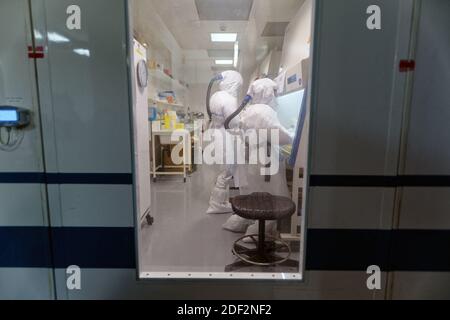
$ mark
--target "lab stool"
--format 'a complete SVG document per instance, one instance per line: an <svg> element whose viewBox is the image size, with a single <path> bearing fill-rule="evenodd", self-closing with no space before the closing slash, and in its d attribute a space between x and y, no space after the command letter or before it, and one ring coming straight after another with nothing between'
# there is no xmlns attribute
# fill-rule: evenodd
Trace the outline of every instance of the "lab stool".
<svg viewBox="0 0 450 320"><path fill-rule="evenodd" d="M290 199L285 197L275 196L268 193L255 193L245 196L238 196L230 200L234 213L245 219L259 221L259 233L254 235L247 235L234 242L232 253L241 260L226 267L226 271L230 272L250 265L263 267L280 266L295 268L299 268L299 262L290 259L292 253L289 245L280 239L266 235L266 221L278 221L282 219L290 217L295 213L296 209L295 203ZM251 248L240 244L245 240L250 240L254 244L255 248ZM284 256L277 255L284 252Z"/></svg>

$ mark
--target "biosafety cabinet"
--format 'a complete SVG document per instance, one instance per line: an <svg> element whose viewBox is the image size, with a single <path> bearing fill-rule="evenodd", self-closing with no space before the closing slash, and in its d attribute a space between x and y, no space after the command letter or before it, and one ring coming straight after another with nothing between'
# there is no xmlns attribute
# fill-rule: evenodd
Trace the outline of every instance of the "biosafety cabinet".
<svg viewBox="0 0 450 320"><path fill-rule="evenodd" d="M308 119L307 164L304 174L302 281L218 280L213 279L139 280L138 217L136 155L143 150L136 146L136 72L133 62L133 1L112 0L0 0L0 40L3 45L0 49L0 298L84 299L135 298L311 299L350 298L366 299L449 298L450 262L446 253L450 241L449 196L450 154L446 147L450 138L448 122L450 115L450 70L447 62L450 51L449 28L450 3L446 0L312 0L303 2L311 7L311 54L308 65ZM367 269L375 265L381 270L381 289L369 290ZM79 266L81 273L81 289L67 287L67 278L71 275L69 266ZM298 62L294 60L286 66L287 85L298 84ZM10 124L22 119L10 110L24 112L29 118L25 126Z"/></svg>

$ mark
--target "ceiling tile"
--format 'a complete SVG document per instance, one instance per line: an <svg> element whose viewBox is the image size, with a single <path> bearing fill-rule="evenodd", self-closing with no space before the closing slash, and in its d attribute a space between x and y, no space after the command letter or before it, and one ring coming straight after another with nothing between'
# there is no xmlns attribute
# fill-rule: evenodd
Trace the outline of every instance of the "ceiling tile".
<svg viewBox="0 0 450 320"><path fill-rule="evenodd" d="M208 56L211 58L233 58L234 56L234 50L227 50L213 49L209 49L208 52Z"/></svg>
<svg viewBox="0 0 450 320"><path fill-rule="evenodd" d="M248 21L253 4L253 0L195 0L195 2L200 20L208 20L231 21Z"/></svg>

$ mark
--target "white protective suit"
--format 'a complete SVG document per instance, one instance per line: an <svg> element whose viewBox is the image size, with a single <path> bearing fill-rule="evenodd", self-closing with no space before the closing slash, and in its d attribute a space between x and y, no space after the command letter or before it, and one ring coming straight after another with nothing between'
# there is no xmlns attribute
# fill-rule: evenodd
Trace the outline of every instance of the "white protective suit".
<svg viewBox="0 0 450 320"><path fill-rule="evenodd" d="M210 100L210 107L212 115L212 122L210 128L213 129L219 130L223 137L225 138L225 130L224 126L226 119L234 113L238 107L238 97L243 84L242 76L237 71L226 71L222 73L223 80L220 81L219 86L220 90L213 95ZM236 174L236 165L226 164L224 169L218 177L210 198L207 214L219 214L233 212L229 200L229 190L231 181L235 176L235 185L239 188L239 180Z"/></svg>
<svg viewBox="0 0 450 320"><path fill-rule="evenodd" d="M233 71L226 71L221 74L223 78L219 83L220 90L213 95L210 100L210 106L212 114L212 121L211 128L216 129L224 129L224 124L226 119L233 113L237 110L239 102L238 97L243 84L243 79L239 72Z"/></svg>
<svg viewBox="0 0 450 320"><path fill-rule="evenodd" d="M276 110L276 94L277 84L273 81L269 79L261 79L256 81L251 85L248 93L252 98L252 105L248 106L240 115L239 120L239 125L242 132L249 132L249 130L270 129L279 129L279 142L275 141L270 141L272 145L272 149L276 154L273 156L280 158L280 166L277 174L270 176L270 181L266 181L266 177L261 174L262 165L246 164L245 173L247 184L240 187L240 193L244 195L251 194L255 192L266 192L275 195L289 197L289 191L287 186L285 162L281 157L280 152L280 147L288 144L292 144L293 138L279 121ZM258 224L253 221L246 220L234 214L223 227L227 230L240 233L247 230L247 234L258 234ZM276 222L268 222L266 230L269 234L276 232ZM263 144L267 144L267 140L263 141L260 140L258 145L249 145L249 152L256 150Z"/></svg>

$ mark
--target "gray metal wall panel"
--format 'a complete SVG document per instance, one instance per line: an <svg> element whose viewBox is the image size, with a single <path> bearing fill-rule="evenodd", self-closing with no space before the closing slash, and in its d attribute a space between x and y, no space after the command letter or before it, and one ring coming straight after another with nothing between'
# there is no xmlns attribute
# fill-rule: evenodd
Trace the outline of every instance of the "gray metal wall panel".
<svg viewBox="0 0 450 320"><path fill-rule="evenodd" d="M367 275L363 272L308 272L306 284L296 283L245 281L216 282L210 281L178 281L174 282L154 281L141 283L136 281L134 270L98 270L88 269L82 271L82 288L79 292L75 290L67 293L69 299L204 299L260 299L264 300L273 299L383 299L385 292L385 278L386 274L382 274L383 290L371 291L366 288ZM65 271L58 268L57 273L61 278L65 278Z"/></svg>
<svg viewBox="0 0 450 320"><path fill-rule="evenodd" d="M129 113L130 109L129 103L125 11L125 0L111 0L94 1L82 0L71 1L40 0L43 9L36 7L36 26L45 34L50 35L41 40L48 50L48 60L39 61L38 70L43 84L40 88L42 99L44 130L46 137L46 162L49 172L68 173L119 173L132 174L131 134ZM65 227L129 227L134 225L132 185L82 184L71 184L52 185L48 186L52 226ZM116 271L105 270L97 273L85 283L97 283L100 287L88 286L78 294L79 299L97 295L98 298L108 298L127 297L113 287L126 287L135 285L135 275L134 270L123 271L131 277L117 276ZM81 7L81 30L70 30L66 29L67 7L74 4ZM58 299L73 298L73 294L67 290L65 270L58 269L55 274L57 295ZM109 285L107 279L114 279L113 285ZM98 282L97 277L106 281Z"/></svg>
<svg viewBox="0 0 450 320"><path fill-rule="evenodd" d="M450 2L446 0L433 0L429 1L422 1L422 17L420 21L420 28L416 61L416 67L410 118L410 129L408 136L405 173L416 175L450 175L450 148L448 147L450 138L450 65L449 61L450 45L450 38L449 34L450 26Z"/></svg>
<svg viewBox="0 0 450 320"><path fill-rule="evenodd" d="M130 227L134 226L133 211L133 204L132 200L133 196L132 190L132 186L100 186L96 185L92 186L80 185L64 185L60 186L61 198L61 206L62 226L110 227Z"/></svg>
<svg viewBox="0 0 450 320"><path fill-rule="evenodd" d="M70 299L181 299L271 299L273 296L272 289L272 285L252 282L248 282L245 284L240 281L235 282L193 281L162 281L140 282L136 281L136 274L135 270L105 269L98 270L88 269L83 269L82 274L82 290L78 291L68 291L66 296ZM65 278L65 271L58 269L57 272L61 278Z"/></svg>
<svg viewBox="0 0 450 320"><path fill-rule="evenodd" d="M427 0L422 2L420 23L416 56L416 70L414 74L414 84L409 123L405 168L405 174L414 175L450 175L450 152L448 147L450 136L450 93L448 89L450 85L450 66L448 59L450 52L450 39L449 35L450 25L450 2L446 0ZM404 229L449 230L450 226L449 212L450 208L449 195L449 188L416 188L403 188L402 195L399 227ZM450 299L450 273L406 272L395 272L393 297L399 299ZM447 254L447 248L434 247L428 250L443 250L442 254Z"/></svg>
<svg viewBox="0 0 450 320"><path fill-rule="evenodd" d="M42 6L45 10L37 11L36 24L41 30L41 34L49 34L41 42L48 46L48 60L39 62L38 69L43 83L41 87L42 103L46 141L46 159L49 172L70 173L119 173L132 174L131 158L130 130L125 19L124 1L63 1L41 0ZM94 185L75 184L73 185L49 186L49 203L53 226L99 226L128 227L133 225L133 200L131 186L98 184ZM81 7L81 30L70 30L66 29L67 7L74 4Z"/></svg>
<svg viewBox="0 0 450 320"><path fill-rule="evenodd" d="M1 207L0 216L0 226L42 226L47 225L48 220L44 213L46 212L46 205L42 199L45 198L45 186L38 184L0 184L0 203Z"/></svg>
<svg viewBox="0 0 450 320"><path fill-rule="evenodd" d="M358 272L312 271L306 271L306 284L299 286L294 286L280 285L274 287L274 299L323 299L327 300L334 299L368 299L379 300L385 298L386 286L386 273L381 273L381 282L382 286L381 290L367 290L367 281L368 275L364 272Z"/></svg>
<svg viewBox="0 0 450 320"><path fill-rule="evenodd" d="M51 105L45 105L53 111L57 156L57 172L72 173L131 173L131 158L128 83L124 1L113 1L65 0L59 1L47 0L46 5L46 23L49 34L48 53L50 61L50 77L52 96ZM81 9L81 30L68 30L66 26L66 9L71 4L79 5Z"/></svg>
<svg viewBox="0 0 450 320"><path fill-rule="evenodd" d="M39 120L39 110L37 101L35 77L33 60L28 58L28 47L31 43L31 23L29 17L28 0L2 0L0 4L0 43L4 44L0 48L0 105L11 105L30 109L33 115L32 125L24 130L25 134L23 142L18 149L13 152L6 152L0 151L0 173L31 172L43 172L42 149ZM48 226L44 185L36 184L13 184L1 183L0 188L0 227L31 226ZM51 299L53 294L51 269L13 268L0 268L0 299ZM15 245L7 242L7 249L3 250L8 250Z"/></svg>
<svg viewBox="0 0 450 320"><path fill-rule="evenodd" d="M395 272L395 284L393 294L393 299L405 299L403 300L418 299L422 300L425 299L450 299L450 273L410 272Z"/></svg>
<svg viewBox="0 0 450 320"><path fill-rule="evenodd" d="M405 188L403 191L402 203L400 215L400 221L399 228L404 229L446 230L450 230L450 188Z"/></svg>
<svg viewBox="0 0 450 320"><path fill-rule="evenodd" d="M0 290L0 299L14 300L19 299L53 299L52 292L53 292L51 280L51 270L47 269L31 268L0 268L0 281L1 285Z"/></svg>
<svg viewBox="0 0 450 320"><path fill-rule="evenodd" d="M399 146L399 139L402 108L394 99L395 93L393 89L398 71L396 67L398 49L397 34L405 31L398 24L400 1L384 0L380 1L362 0L349 0L343 1L321 0L321 9L319 31L319 42L315 44L319 51L316 74L317 83L315 99L317 104L312 107L313 118L312 123L312 157L311 170L312 174L371 175L396 175L396 164ZM368 17L365 13L369 5L379 5L382 10L382 30L368 30L365 23Z"/></svg>
<svg viewBox="0 0 450 320"><path fill-rule="evenodd" d="M325 187L321 188L310 188L310 203L309 228L330 228L347 229L390 229L392 226L392 216L394 208L394 202L395 190L386 188L335 188Z"/></svg>
<svg viewBox="0 0 450 320"><path fill-rule="evenodd" d="M0 151L0 172L39 172L43 170L42 151L39 128L39 112L35 88L36 89L33 60L29 59L27 47L31 44L31 30L29 18L29 14L28 1L21 0L17 1L11 0L5 0L0 3L0 38L2 45L0 51L0 105L8 105L26 108L33 113L32 125L25 129L25 134L22 144L13 152L6 152ZM3 137L5 136L4 130L2 131Z"/></svg>

